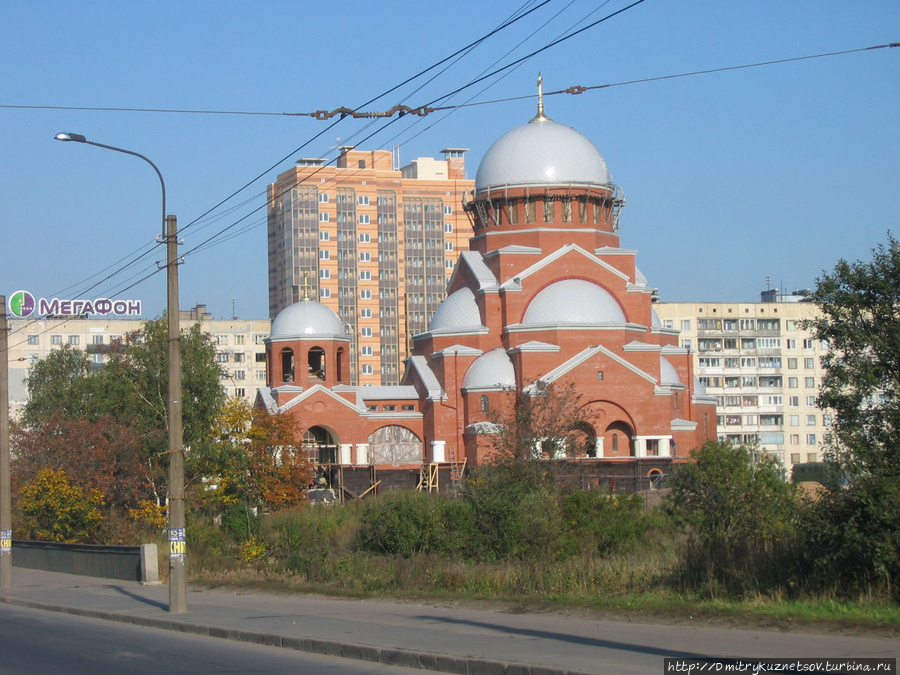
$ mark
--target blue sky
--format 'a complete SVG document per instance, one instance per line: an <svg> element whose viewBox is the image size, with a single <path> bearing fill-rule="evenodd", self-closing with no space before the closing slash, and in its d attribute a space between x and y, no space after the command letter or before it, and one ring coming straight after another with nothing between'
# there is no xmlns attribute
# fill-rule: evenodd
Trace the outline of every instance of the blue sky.
<svg viewBox="0 0 900 675"><path fill-rule="evenodd" d="M469 177L493 140L534 116L536 75L542 71L545 91L600 85L900 42L900 4L894 0L680 0L649 0L450 99L451 104L526 96L530 98L385 123L346 119L295 153L329 123L307 117L26 109L11 106L298 112L358 106L487 33L524 5L517 2L301 2L220 0L216 2L67 2L7 0L0 5L0 218L4 238L0 263L0 294L25 289L40 297L141 298L146 316L158 316L166 303L162 273L128 289L163 257L161 247L141 263L93 287L131 254L149 246L160 227L160 189L152 169L136 158L52 139L57 132L70 131L149 156L166 177L169 212L177 215L188 252L212 236L216 245L188 254L181 270L181 307L205 303L216 318L268 316L264 188L300 156L333 156L336 144L356 144L363 149L400 147L401 160L437 155L443 147L466 147ZM546 115L581 131L597 145L628 200L620 221L622 246L638 250L638 264L665 301L754 301L770 277L772 287L807 288L839 259L862 260L897 227L900 210L900 47L547 97ZM555 0L488 40L432 79L413 82L369 107L421 106L584 25L631 4L627 1ZM193 221L260 173L265 175L205 220Z"/></svg>

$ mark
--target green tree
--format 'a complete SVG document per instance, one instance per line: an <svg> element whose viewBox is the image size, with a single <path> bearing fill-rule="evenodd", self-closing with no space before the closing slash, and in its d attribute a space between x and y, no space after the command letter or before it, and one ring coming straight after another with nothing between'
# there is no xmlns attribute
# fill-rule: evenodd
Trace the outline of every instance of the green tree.
<svg viewBox="0 0 900 675"><path fill-rule="evenodd" d="M32 365L25 383L28 394L28 399L22 411L20 421L26 426L35 426L42 420L58 415L67 419L94 417L96 413L94 397L96 381L91 376L91 363L86 353L72 346L66 345L61 348L53 351L44 358Z"/></svg>
<svg viewBox="0 0 900 675"><path fill-rule="evenodd" d="M832 273L821 276L810 298L819 305L822 316L806 324L816 338L830 345L822 363L827 371L821 385L818 406L835 412L829 440L829 458L849 480L849 486L833 485L814 511L814 519L808 526L811 539L810 549L818 552L814 561L821 577L829 583L836 578L848 589L871 591L875 585L900 595L900 397L900 243L889 233L887 243L875 247L871 261L850 263L841 259Z"/></svg>
<svg viewBox="0 0 900 675"><path fill-rule="evenodd" d="M759 454L755 448L708 440L702 447L691 453L693 461L680 466L670 482L671 490L667 507L678 523L687 527L690 538L683 556L682 572L688 584L709 584L711 588L742 591L752 588L757 590L784 575L778 568L785 549L794 543L797 502L794 486L783 481L783 467L770 456Z"/></svg>

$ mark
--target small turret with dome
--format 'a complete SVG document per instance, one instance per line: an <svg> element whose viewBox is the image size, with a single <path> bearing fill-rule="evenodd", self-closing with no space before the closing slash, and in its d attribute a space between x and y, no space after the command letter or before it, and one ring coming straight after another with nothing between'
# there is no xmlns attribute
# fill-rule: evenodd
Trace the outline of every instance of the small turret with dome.
<svg viewBox="0 0 900 675"><path fill-rule="evenodd" d="M341 320L334 311L309 297L308 279L305 279L303 299L285 308L273 319L270 335L266 341L267 349L267 370L269 374L270 386L274 389L282 388L295 389L314 384L334 385L349 382L348 358L350 339L344 332ZM305 368L297 366L305 363Z"/></svg>

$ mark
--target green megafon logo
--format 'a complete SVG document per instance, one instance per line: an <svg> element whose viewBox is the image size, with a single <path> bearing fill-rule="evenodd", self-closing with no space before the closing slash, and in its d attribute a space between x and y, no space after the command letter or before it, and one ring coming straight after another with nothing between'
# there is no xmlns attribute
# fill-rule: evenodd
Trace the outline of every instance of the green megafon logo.
<svg viewBox="0 0 900 675"><path fill-rule="evenodd" d="M36 301L34 296L27 291L19 290L12 294L9 303L9 308L12 314L19 318L25 318L30 316L34 311L36 307Z"/></svg>

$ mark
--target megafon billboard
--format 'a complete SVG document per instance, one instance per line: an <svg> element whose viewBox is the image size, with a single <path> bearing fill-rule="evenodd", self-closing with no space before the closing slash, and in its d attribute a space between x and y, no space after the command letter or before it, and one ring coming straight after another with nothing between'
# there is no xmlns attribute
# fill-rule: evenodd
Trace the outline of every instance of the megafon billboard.
<svg viewBox="0 0 900 675"><path fill-rule="evenodd" d="M27 318L35 314L39 316L73 316L90 315L105 316L109 315L128 316L136 316L141 314L141 300L113 300L105 298L98 298L93 300L85 299L36 298L32 293L21 289L11 295L8 304L9 310L14 317L21 318Z"/></svg>

